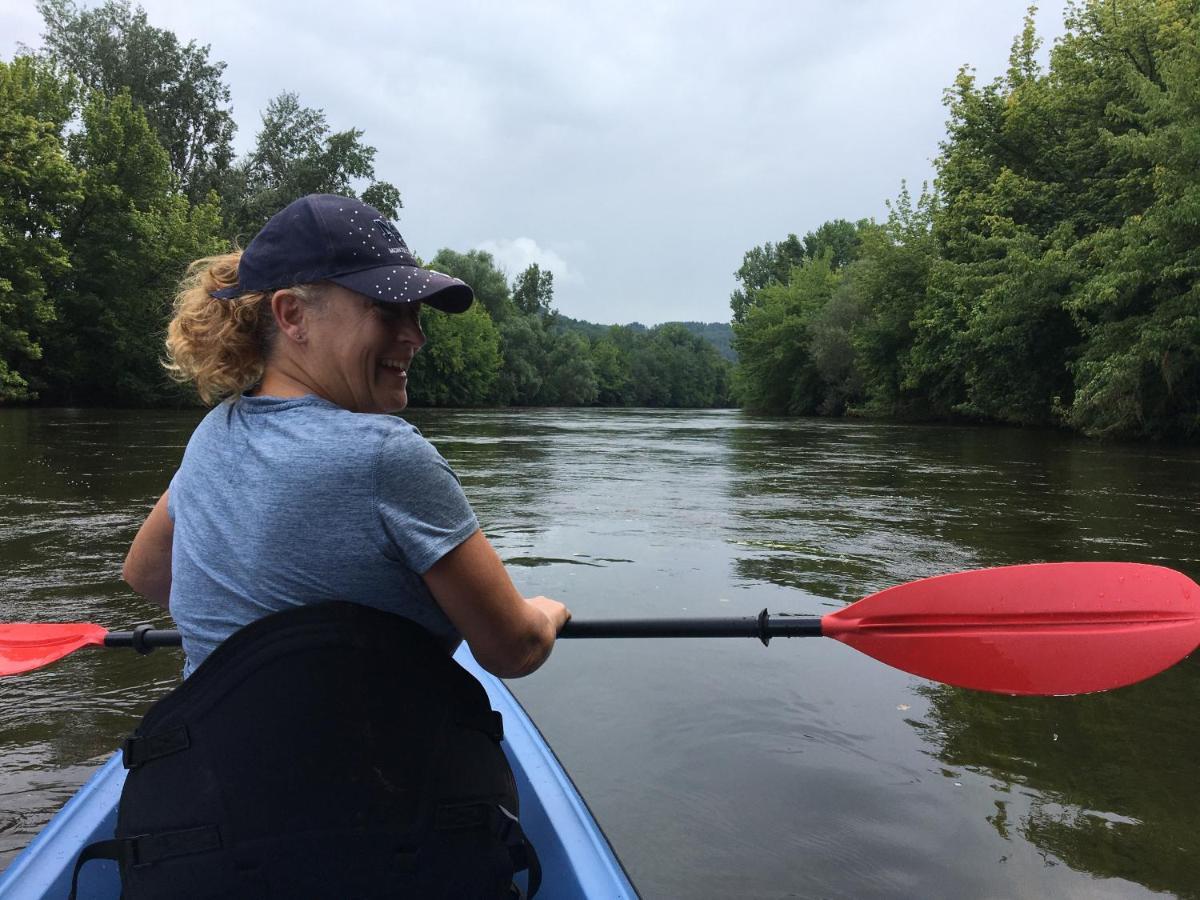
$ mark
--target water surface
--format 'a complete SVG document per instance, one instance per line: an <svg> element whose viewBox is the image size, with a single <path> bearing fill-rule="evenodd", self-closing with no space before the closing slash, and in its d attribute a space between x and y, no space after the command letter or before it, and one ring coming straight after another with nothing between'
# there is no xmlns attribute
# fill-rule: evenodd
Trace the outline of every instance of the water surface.
<svg viewBox="0 0 1200 900"><path fill-rule="evenodd" d="M1158 678L1120 691L1079 698L1007 698L939 686L888 668L830 640L608 641L563 641L544 670L512 685L575 779L646 897L1087 897L1200 896L1199 659L1196 655ZM820 614L894 583L966 568L1038 561L1121 560L1162 563L1200 578L1200 454L1193 450L1098 444L1051 432L754 418L734 411L548 410L544 411L416 411L410 417L454 464L484 526L523 590L562 598L578 616L754 615L761 609ZM136 528L170 477L199 412L0 410L0 608L3 620L86 620L114 627L166 618L119 583L120 562ZM0 682L0 866L8 861L179 676L179 654L89 650L38 672Z"/></svg>

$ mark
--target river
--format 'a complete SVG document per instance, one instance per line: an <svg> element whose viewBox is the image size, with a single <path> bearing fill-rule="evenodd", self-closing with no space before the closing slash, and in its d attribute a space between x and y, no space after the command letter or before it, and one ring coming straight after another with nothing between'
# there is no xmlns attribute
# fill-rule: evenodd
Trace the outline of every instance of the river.
<svg viewBox="0 0 1200 900"><path fill-rule="evenodd" d="M563 641L542 671L510 684L570 771L641 892L648 898L920 897L940 898L1200 897L1200 653L1143 684L1104 694L1067 698L1010 698L946 687L901 673L833 641ZM752 615L762 610L820 614L893 584L960 569L1039 561L1112 560L1162 563L1200 579L1200 452L1193 449L1103 444L1048 431L757 418L738 411L581 410L413 412L409 417L455 466L485 528L523 591L562 598L578 617ZM138 412L0 409L0 620L97 622L113 627L168 621L118 580L123 555L141 520L170 477L200 411ZM180 654L90 650L33 673L0 681L0 866L5 865L122 739L148 705L178 681Z"/></svg>

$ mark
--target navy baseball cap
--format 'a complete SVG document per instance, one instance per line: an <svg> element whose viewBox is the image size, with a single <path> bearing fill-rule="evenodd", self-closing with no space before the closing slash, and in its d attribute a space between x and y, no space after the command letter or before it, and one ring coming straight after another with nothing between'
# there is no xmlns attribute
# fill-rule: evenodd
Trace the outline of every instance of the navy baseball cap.
<svg viewBox="0 0 1200 900"><path fill-rule="evenodd" d="M215 298L232 299L246 293L280 289L301 284L329 281L378 301L399 303L422 302L445 312L460 313L471 307L473 290L460 279L420 267L395 227L381 212L357 199L326 194L312 194L296 200L271 218L243 252L238 263L238 284L211 293Z"/></svg>

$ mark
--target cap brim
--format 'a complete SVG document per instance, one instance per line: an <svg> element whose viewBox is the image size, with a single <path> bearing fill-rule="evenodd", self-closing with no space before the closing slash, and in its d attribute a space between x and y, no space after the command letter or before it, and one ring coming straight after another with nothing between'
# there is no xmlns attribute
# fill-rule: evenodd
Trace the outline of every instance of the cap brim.
<svg viewBox="0 0 1200 900"><path fill-rule="evenodd" d="M402 303L420 302L447 313L463 313L470 307L474 298L472 289L462 281L438 272L411 266L388 266L343 275L331 276L327 280L378 301Z"/></svg>

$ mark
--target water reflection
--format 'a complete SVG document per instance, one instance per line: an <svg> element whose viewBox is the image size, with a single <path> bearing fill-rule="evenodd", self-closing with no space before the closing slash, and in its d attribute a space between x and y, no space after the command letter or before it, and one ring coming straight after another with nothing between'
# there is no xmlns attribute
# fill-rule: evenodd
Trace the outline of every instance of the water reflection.
<svg viewBox="0 0 1200 900"><path fill-rule="evenodd" d="M919 690L931 703L925 719L909 722L928 743L934 756L945 765L977 774L988 781L994 808L987 820L1005 842L1027 841L1051 859L1100 878L1121 878L1182 897L1200 896L1200 834L1196 827L1200 796L1200 780L1189 774L1200 755L1200 732L1188 711L1195 703L1200 676L1200 657L1194 656L1148 682L1104 694L1052 699L998 697L941 686L925 686Z"/></svg>

